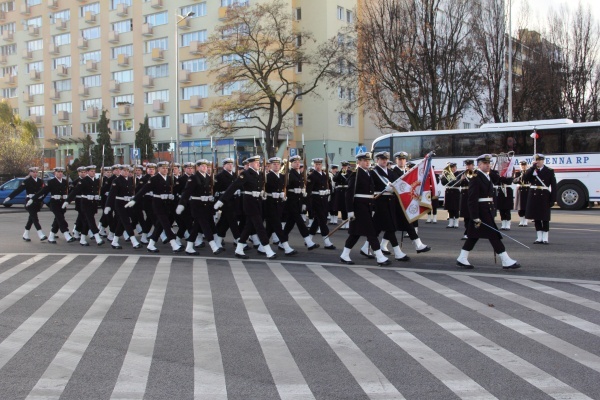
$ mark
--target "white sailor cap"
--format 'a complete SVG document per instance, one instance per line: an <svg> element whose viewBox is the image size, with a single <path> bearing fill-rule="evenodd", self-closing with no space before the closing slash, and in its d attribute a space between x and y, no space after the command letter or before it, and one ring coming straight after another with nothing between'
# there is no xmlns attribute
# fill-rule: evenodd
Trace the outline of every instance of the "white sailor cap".
<svg viewBox="0 0 600 400"><path fill-rule="evenodd" d="M81 166L77 168L77 172L81 172L86 171L86 167L82 166Z"/></svg>
<svg viewBox="0 0 600 400"><path fill-rule="evenodd" d="M122 169L120 164L116 164L112 166L111 169L114 170L118 169Z"/></svg>
<svg viewBox="0 0 600 400"><path fill-rule="evenodd" d="M545 160L545 155L541 153L538 153L534 155L534 160Z"/></svg>
<svg viewBox="0 0 600 400"><path fill-rule="evenodd" d="M341 161L341 163L342 167L350 165L350 163L348 161L345 160Z"/></svg>
<svg viewBox="0 0 600 400"><path fill-rule="evenodd" d="M146 168L156 168L157 166L157 164L155 163L147 163L146 166Z"/></svg>
<svg viewBox="0 0 600 400"><path fill-rule="evenodd" d="M212 163L208 160L206 159L201 159L196 161L196 166L205 165L209 165Z"/></svg>
<svg viewBox="0 0 600 400"><path fill-rule="evenodd" d="M54 170L54 172L65 172L65 168L63 167L56 167L52 170Z"/></svg>
<svg viewBox="0 0 600 400"><path fill-rule="evenodd" d="M87 171L91 170L95 170L97 168L96 165L90 165L86 167L86 169Z"/></svg>
<svg viewBox="0 0 600 400"><path fill-rule="evenodd" d="M372 158L372 156L370 152L361 152L356 155L356 159L359 160L371 160Z"/></svg>
<svg viewBox="0 0 600 400"><path fill-rule="evenodd" d="M394 154L394 158L404 159L408 159L408 153L403 151L399 151Z"/></svg>
<svg viewBox="0 0 600 400"><path fill-rule="evenodd" d="M157 165L159 168L162 167L169 167L170 163L167 161L159 161L157 164Z"/></svg>
<svg viewBox="0 0 600 400"><path fill-rule="evenodd" d="M313 158L312 161L313 164L322 164L323 162L323 158Z"/></svg>
<svg viewBox="0 0 600 400"><path fill-rule="evenodd" d="M268 162L269 164L276 163L281 163L282 159L278 157L273 157L269 159L268 158Z"/></svg>
<svg viewBox="0 0 600 400"><path fill-rule="evenodd" d="M181 168L181 164L176 162L177 163L173 163L173 167L176 167Z"/></svg>
<svg viewBox="0 0 600 400"><path fill-rule="evenodd" d="M108 171L112 171L113 167L112 169L112 166L105 166L103 169L103 171L108 172Z"/></svg>
<svg viewBox="0 0 600 400"><path fill-rule="evenodd" d="M296 156L293 156L289 158L289 162L291 162L300 161L301 159L302 158L298 155L294 155Z"/></svg>
<svg viewBox="0 0 600 400"><path fill-rule="evenodd" d="M339 165L335 164L333 164L329 166L331 167L329 168L334 169L339 169Z"/></svg>
<svg viewBox="0 0 600 400"><path fill-rule="evenodd" d="M226 158L222 160L222 164L224 165L230 163L234 163L234 162L233 158Z"/></svg>
<svg viewBox="0 0 600 400"><path fill-rule="evenodd" d="M250 157L245 160L244 159L244 163L249 163L259 161L261 160L261 157L257 155L255 156Z"/></svg>
<svg viewBox="0 0 600 400"><path fill-rule="evenodd" d="M487 162L487 163L491 162L492 156L491 154L484 154L477 157L476 162Z"/></svg>
<svg viewBox="0 0 600 400"><path fill-rule="evenodd" d="M137 169L144 170L144 166L142 165L135 165L134 168Z"/></svg>
<svg viewBox="0 0 600 400"><path fill-rule="evenodd" d="M39 168L37 167L31 167L27 170L30 172L38 172Z"/></svg>
<svg viewBox="0 0 600 400"><path fill-rule="evenodd" d="M192 169L195 165L195 163L193 162L186 162L183 164L184 168L187 168L192 167Z"/></svg>
<svg viewBox="0 0 600 400"><path fill-rule="evenodd" d="M389 153L385 151L380 151L375 154L375 158L382 159L389 159Z"/></svg>

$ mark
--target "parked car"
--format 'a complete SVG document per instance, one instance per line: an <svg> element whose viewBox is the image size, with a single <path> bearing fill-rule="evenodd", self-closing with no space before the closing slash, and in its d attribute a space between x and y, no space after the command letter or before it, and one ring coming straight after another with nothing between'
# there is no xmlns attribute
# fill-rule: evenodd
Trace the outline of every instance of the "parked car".
<svg viewBox="0 0 600 400"><path fill-rule="evenodd" d="M27 202L25 189L14 198L10 198L12 199L6 204L3 204L4 200L18 187L25 178L25 177L21 178L14 178L0 186L0 204L4 205L4 207L10 207L15 204L21 204L23 205ZM46 196L43 203L47 204L50 200L50 196ZM50 178L48 178L43 180L47 183Z"/></svg>

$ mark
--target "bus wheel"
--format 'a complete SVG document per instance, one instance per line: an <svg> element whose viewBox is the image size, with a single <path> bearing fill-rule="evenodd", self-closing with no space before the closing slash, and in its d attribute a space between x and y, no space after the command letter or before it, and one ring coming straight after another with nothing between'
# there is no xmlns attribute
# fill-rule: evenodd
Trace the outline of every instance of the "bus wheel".
<svg viewBox="0 0 600 400"><path fill-rule="evenodd" d="M586 200L584 190L579 186L575 184L564 184L558 191L557 202L560 208L570 210L576 210L581 209L584 205Z"/></svg>

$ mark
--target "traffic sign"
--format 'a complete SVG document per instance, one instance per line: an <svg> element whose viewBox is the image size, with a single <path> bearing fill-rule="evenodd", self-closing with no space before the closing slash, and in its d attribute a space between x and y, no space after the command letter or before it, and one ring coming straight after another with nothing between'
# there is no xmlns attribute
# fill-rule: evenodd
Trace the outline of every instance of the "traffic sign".
<svg viewBox="0 0 600 400"><path fill-rule="evenodd" d="M134 160L140 159L140 148L131 148L131 159Z"/></svg>
<svg viewBox="0 0 600 400"><path fill-rule="evenodd" d="M366 146L356 146L355 149L355 155L358 154L362 153L367 152Z"/></svg>
<svg viewBox="0 0 600 400"><path fill-rule="evenodd" d="M298 149L296 148L291 148L290 147L289 152L290 157L292 157L298 155Z"/></svg>

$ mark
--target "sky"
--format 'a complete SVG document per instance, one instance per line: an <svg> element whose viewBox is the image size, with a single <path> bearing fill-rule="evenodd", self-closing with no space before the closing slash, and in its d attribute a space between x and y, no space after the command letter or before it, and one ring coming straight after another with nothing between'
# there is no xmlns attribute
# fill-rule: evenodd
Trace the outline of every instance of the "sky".
<svg viewBox="0 0 600 400"><path fill-rule="evenodd" d="M516 21L524 2L528 2L530 9L530 25L538 25L546 20L548 11L551 9L558 11L562 5L567 5L572 10L576 9L580 1L584 7L590 6L594 19L598 22L600 22L600 0L520 0L512 0L512 15L513 21Z"/></svg>

